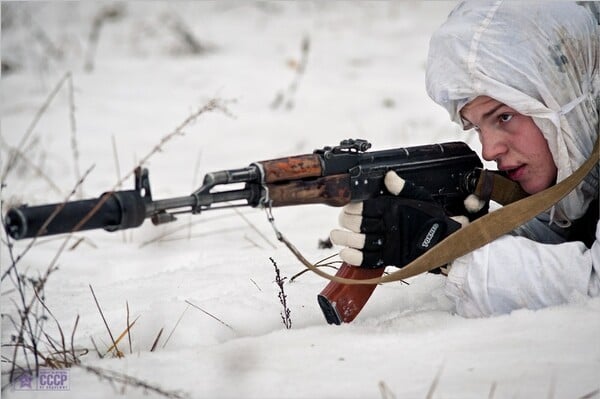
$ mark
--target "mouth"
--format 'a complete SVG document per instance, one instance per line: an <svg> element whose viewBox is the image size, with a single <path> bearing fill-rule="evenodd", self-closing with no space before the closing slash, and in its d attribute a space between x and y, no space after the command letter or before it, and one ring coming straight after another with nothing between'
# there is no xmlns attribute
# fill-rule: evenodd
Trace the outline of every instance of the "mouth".
<svg viewBox="0 0 600 399"><path fill-rule="evenodd" d="M503 169L504 171L510 179L514 181L518 181L523 175L525 172L526 165L522 165L512 168L507 168Z"/></svg>

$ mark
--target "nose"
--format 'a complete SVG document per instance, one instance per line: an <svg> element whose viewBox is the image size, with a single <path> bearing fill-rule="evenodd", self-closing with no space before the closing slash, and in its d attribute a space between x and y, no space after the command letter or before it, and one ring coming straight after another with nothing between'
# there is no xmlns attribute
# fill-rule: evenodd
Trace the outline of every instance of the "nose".
<svg viewBox="0 0 600 399"><path fill-rule="evenodd" d="M482 145L482 157L487 161L496 161L500 158L506 153L508 148L504 139L498 132L492 132L485 129L481 129L479 133L479 138Z"/></svg>

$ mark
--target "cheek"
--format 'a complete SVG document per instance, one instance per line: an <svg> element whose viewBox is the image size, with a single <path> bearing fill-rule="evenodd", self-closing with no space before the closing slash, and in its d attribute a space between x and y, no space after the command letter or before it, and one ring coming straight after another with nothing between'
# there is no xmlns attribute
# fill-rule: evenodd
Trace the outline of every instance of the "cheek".
<svg viewBox="0 0 600 399"><path fill-rule="evenodd" d="M538 167L543 177L542 179L549 185L553 184L556 178L557 172L557 168L549 148L547 142L540 133L535 141L531 143L532 147L533 148L537 149L535 158L539 161L537 167Z"/></svg>

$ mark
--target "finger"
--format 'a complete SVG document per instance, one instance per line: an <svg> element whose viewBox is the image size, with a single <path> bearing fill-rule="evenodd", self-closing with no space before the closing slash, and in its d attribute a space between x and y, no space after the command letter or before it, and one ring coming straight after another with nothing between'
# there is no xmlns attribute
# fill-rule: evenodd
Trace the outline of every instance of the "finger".
<svg viewBox="0 0 600 399"><path fill-rule="evenodd" d="M342 260L347 263L354 266L361 266L363 259L363 254L361 251L351 248L345 248L340 251L339 255Z"/></svg>
<svg viewBox="0 0 600 399"><path fill-rule="evenodd" d="M344 230L333 230L330 234L330 238L333 244L343 246L349 247L357 249L362 249L365 245L365 235L352 232Z"/></svg>
<svg viewBox="0 0 600 399"><path fill-rule="evenodd" d="M470 213L475 213L480 211L485 206L486 202L480 199L477 195L473 194L471 194L465 198L464 202L464 206L466 210Z"/></svg>
<svg viewBox="0 0 600 399"><path fill-rule="evenodd" d="M465 216L464 215L461 215L457 216L453 216L449 218L457 222L462 226L460 227L464 227L470 223L469 219Z"/></svg>
<svg viewBox="0 0 600 399"><path fill-rule="evenodd" d="M353 202L355 203L350 203L344 206L342 209L343 212L348 214L355 215L362 215L363 209L363 202Z"/></svg>
<svg viewBox="0 0 600 399"><path fill-rule="evenodd" d="M389 171L384 178L384 184L389 192L395 195L411 199L427 201L432 201L431 193L423 187L415 185L413 182L403 179L395 171Z"/></svg>
<svg viewBox="0 0 600 399"><path fill-rule="evenodd" d="M361 233L362 216L348 214L342 211L339 216L339 225L353 232L357 233Z"/></svg>
<svg viewBox="0 0 600 399"><path fill-rule="evenodd" d="M403 191L405 184L405 180L400 177L394 170L387 172L384 178L384 183L386 188L391 194L398 195Z"/></svg>

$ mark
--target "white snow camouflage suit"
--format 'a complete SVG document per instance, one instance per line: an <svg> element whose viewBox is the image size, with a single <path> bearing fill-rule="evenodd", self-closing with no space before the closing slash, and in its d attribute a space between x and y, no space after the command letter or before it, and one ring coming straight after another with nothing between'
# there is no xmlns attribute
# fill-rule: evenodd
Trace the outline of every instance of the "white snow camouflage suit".
<svg viewBox="0 0 600 399"><path fill-rule="evenodd" d="M427 91L431 98L446 109L454 122L461 124L460 109L481 94L488 96L532 118L545 137L558 170L557 182L563 181L588 159L599 133L600 81L600 44L599 5L556 2L488 2L476 1L461 3L453 10L446 21L433 35L430 44L426 76ZM454 261L446 283L446 294L453 300L458 314L469 317L503 314L519 308L535 309L576 300L583 297L600 295L600 225L597 221L599 165L577 188L548 212L539 216L514 232ZM587 247L582 241L569 241L568 234L581 218L592 218Z"/></svg>

